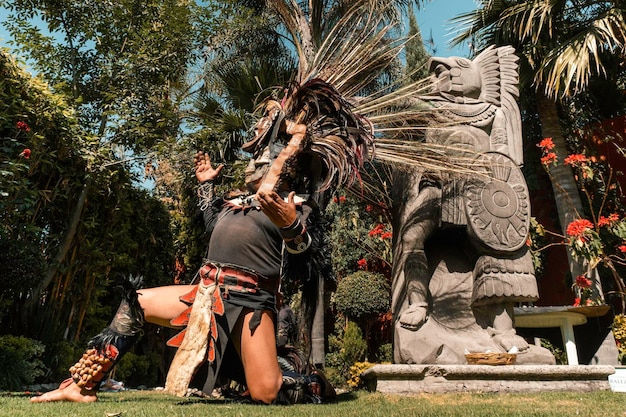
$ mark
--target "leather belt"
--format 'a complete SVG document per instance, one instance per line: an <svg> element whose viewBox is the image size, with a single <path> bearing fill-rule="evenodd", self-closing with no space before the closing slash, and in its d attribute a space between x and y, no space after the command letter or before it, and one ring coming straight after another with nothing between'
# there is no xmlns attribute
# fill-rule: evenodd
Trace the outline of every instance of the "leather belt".
<svg viewBox="0 0 626 417"><path fill-rule="evenodd" d="M227 291L232 290L251 293L255 293L262 289L275 293L278 289L279 279L270 279L254 272L250 270L246 270L233 265L207 262L200 269L200 276L206 286L216 282Z"/></svg>

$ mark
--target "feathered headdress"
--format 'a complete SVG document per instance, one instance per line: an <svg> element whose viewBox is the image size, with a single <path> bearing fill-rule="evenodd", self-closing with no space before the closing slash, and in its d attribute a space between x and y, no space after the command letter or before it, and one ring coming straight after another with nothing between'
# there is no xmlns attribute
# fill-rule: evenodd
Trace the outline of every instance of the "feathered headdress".
<svg viewBox="0 0 626 417"><path fill-rule="evenodd" d="M281 166L281 174L267 177L266 188L276 190L283 181L293 176L293 168L304 169L307 163L313 164L314 189L311 193L330 191L351 185L357 179L364 162L372 158L396 166L416 166L434 173L463 169L467 150L423 143L424 130L432 127L433 112L442 112L442 107L435 107L418 99L429 87L428 80L404 82L394 86L386 85L378 91L371 91L371 86L396 60L408 39L392 38L388 35L397 29L396 25L388 22L389 12L394 8L374 8L371 0L355 0L345 14L333 25L316 49L310 41L310 29L302 9L294 2L274 0L266 3L275 10L291 33L299 59L298 75L292 83L263 104L264 114L257 126L256 138L244 146L245 150L256 154L278 137L285 166ZM279 139L288 122L306 125L306 135L289 143L287 138ZM298 157L303 155L311 156L303 163Z"/></svg>

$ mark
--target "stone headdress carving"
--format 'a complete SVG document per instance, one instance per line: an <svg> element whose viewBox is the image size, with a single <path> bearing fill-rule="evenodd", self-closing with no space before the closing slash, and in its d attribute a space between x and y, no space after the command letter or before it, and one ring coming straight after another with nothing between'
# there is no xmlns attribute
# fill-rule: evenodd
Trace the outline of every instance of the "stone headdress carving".
<svg viewBox="0 0 626 417"><path fill-rule="evenodd" d="M518 63L519 59L514 53L514 48L510 46L497 48L491 46L478 55L474 61L480 70L480 74L482 82L482 87L479 100L492 104L499 109L496 113L491 133L491 150L498 151L501 145L505 145L509 152L503 152L519 165L523 165L521 118L517 100L519 96L518 83Z"/></svg>

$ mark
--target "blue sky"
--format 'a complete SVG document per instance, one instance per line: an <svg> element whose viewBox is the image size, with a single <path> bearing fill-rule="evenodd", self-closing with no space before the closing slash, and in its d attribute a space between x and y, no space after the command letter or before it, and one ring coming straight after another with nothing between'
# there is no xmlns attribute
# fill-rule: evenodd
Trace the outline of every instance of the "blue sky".
<svg viewBox="0 0 626 417"><path fill-rule="evenodd" d="M454 35L454 29L449 22L450 19L463 13L476 9L475 0L431 0L424 5L421 10L417 12L417 21L424 41L430 38L431 32L436 46L436 53L429 49L428 52L439 57L458 56L466 57L469 53L469 48L465 45L452 48L449 47L449 42Z"/></svg>

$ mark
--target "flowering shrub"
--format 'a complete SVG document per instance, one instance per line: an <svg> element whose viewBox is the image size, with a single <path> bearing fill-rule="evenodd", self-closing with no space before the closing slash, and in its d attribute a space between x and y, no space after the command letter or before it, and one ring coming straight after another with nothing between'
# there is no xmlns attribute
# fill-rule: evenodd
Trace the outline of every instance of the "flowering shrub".
<svg viewBox="0 0 626 417"><path fill-rule="evenodd" d="M579 275L581 276L576 277L573 287L578 297L575 298L574 306L586 306L591 305L598 304L598 302L592 299L592 281L585 276Z"/></svg>
<svg viewBox="0 0 626 417"><path fill-rule="evenodd" d="M569 224L566 229L567 237L567 243L573 250L577 256L587 260L593 269L601 259L603 254L603 248L598 234L594 229L594 224L586 219L577 219Z"/></svg>
<svg viewBox="0 0 626 417"><path fill-rule="evenodd" d="M599 265L609 271L613 279L614 289L611 293L620 297L623 312L626 307L624 299L626 288L618 270L620 266L626 265L626 220L619 215L625 211L621 204L622 197L614 182L613 170L594 156L588 156L584 153L574 153L565 158L563 162L572 167L581 194L586 198L588 209L588 218L579 218L567 225L566 232L562 243L570 247L574 256L585 263L588 269L588 275ZM604 300L592 299L593 282L584 276L578 276L572 286L576 294L574 305L592 305L604 303ZM554 144L550 138L545 138L537 145L542 151L541 161L547 171L548 165L558 165L558 159L554 151Z"/></svg>
<svg viewBox="0 0 626 417"><path fill-rule="evenodd" d="M624 365L626 364L626 315L620 314L614 317L612 328L613 334L615 339L619 354L618 358L621 364Z"/></svg>
<svg viewBox="0 0 626 417"><path fill-rule="evenodd" d="M360 377L363 372L375 365L376 364L366 361L364 362L357 362L353 364L350 368L349 373L350 371L350 377L347 382L348 386L355 388L360 388L364 385L363 381Z"/></svg>
<svg viewBox="0 0 626 417"><path fill-rule="evenodd" d="M541 148L543 154L541 158L541 163L545 166L552 164L557 164L557 155L553 151L555 146L551 138L544 138L537 146Z"/></svg>
<svg viewBox="0 0 626 417"><path fill-rule="evenodd" d="M16 124L17 129L26 132L30 132L30 128L26 122L22 121L18 121Z"/></svg>
<svg viewBox="0 0 626 417"><path fill-rule="evenodd" d="M390 276L392 249L392 235L390 223L384 210L379 206L366 205L349 196L341 195L334 198L328 206L327 214L332 217L332 225L331 236L333 264L335 271L339 277L345 276L359 270L381 273L386 276Z"/></svg>

